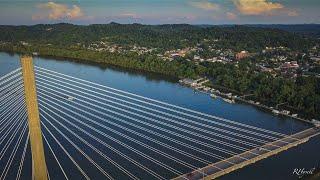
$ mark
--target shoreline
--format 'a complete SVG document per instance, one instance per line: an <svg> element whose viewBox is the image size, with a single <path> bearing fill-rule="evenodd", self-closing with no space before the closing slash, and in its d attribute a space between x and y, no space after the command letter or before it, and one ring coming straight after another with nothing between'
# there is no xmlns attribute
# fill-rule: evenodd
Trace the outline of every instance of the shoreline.
<svg viewBox="0 0 320 180"><path fill-rule="evenodd" d="M44 55L38 54L40 55L32 55L33 58L41 58L49 60L66 61L84 64L89 65L98 66L101 68L109 68L114 69L118 71L122 71L125 70L126 72L141 75L139 74L149 73L152 75L159 75L166 78L166 80L170 79L170 82L176 82L182 77L179 77L167 74L163 74L163 73L146 70L135 68L126 67L119 65L111 63L95 61L96 60L91 60L83 58L69 57L60 56L48 55ZM10 55L21 55L24 53L18 52L14 52L4 51L0 49L0 53L6 53Z"/></svg>
<svg viewBox="0 0 320 180"><path fill-rule="evenodd" d="M121 69L125 69L127 71L135 72L135 73L139 72L143 74L144 73L150 73L156 75L160 75L164 77L166 77L177 80L178 83L182 84L179 79L182 78L172 75L164 74L160 72L155 72L147 70L140 69L127 67L111 63L105 62L100 62L95 60L91 60L83 58L57 56L49 55L43 55L39 54L37 55L33 55L34 58L41 57L39 58L49 59L51 58L56 60L69 61L88 64ZM261 104L257 104L248 100L238 97L228 95L235 92L229 92L233 90L228 90L228 92L227 93L223 93L219 91L214 92L210 91L210 93L201 89L205 88L209 88L212 89L210 87L201 85L201 87L192 86L184 84L185 85L197 91L208 94L215 94L224 99L229 103L235 103L232 101L236 100L250 105L254 105L254 107L257 107L267 111L273 114L276 114L272 112L274 110L279 111L271 108L266 105ZM296 120L302 121L311 124L315 125L314 124L311 120L307 120L302 118L296 117L286 114L284 114L280 112L276 115L292 118ZM23 54L22 52L18 52L6 51L0 50L0 52L11 54L15 54L19 55ZM222 87L226 89L228 88Z"/></svg>
<svg viewBox="0 0 320 180"><path fill-rule="evenodd" d="M237 101L240 101L246 104L252 105L256 107L260 108L264 110L266 110L270 113L275 114L271 112L276 109L273 109L263 104L257 104L249 101L242 98L238 98L240 97L236 98ZM299 117L295 117L291 115L285 114L280 112L278 115L279 116L289 117L290 118L301 121L314 125L310 120L307 120Z"/></svg>
<svg viewBox="0 0 320 180"><path fill-rule="evenodd" d="M253 106L261 110L264 110L269 113L273 115L285 117L294 119L295 120L302 121L302 122L310 124L314 126L315 124L310 120L305 119L300 117L296 117L292 115L283 113L280 111L276 109L270 107L264 104L257 103L251 100L247 100L236 95L232 95L232 93L231 92L227 92L223 93L211 87L210 90L204 90L204 88L210 88L208 87L204 86L200 86L200 88L196 85L191 85L186 83L182 80L179 81L182 86L184 86L188 87L196 91L209 95L213 98L222 98L225 102L232 104L237 102L239 103L240 102L249 105ZM274 113L275 110L279 112L278 113Z"/></svg>

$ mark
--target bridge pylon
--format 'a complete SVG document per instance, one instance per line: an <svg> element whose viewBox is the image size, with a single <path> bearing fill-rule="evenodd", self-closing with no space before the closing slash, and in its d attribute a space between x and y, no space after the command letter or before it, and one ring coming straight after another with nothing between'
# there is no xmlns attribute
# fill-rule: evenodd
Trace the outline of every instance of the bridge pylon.
<svg viewBox="0 0 320 180"><path fill-rule="evenodd" d="M47 172L47 168L45 160L44 148L43 144L41 127L40 120L36 88L33 61L32 57L28 56L21 56L20 59L24 84L25 99L27 108L28 120L30 139L31 148L32 156L34 179L37 180L48 180Z"/></svg>

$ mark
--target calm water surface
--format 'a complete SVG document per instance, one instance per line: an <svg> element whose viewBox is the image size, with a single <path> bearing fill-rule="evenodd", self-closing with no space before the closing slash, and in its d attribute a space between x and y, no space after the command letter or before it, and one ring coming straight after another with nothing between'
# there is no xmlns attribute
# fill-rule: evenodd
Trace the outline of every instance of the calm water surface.
<svg viewBox="0 0 320 180"><path fill-rule="evenodd" d="M113 67L109 67L89 64L85 64L69 61L39 58L34 58L35 65L87 80L147 97L177 105L221 117L262 128L288 134L308 128L308 124L286 118L280 118L269 113L264 112L252 106L241 104L229 104L219 99L212 100L209 95L199 93L195 93L192 89L184 87L178 84L176 79L154 74L137 72ZM303 168L308 169L320 166L320 137L316 137L305 144L259 162L232 173L221 178L226 180L231 179L296 179L297 177L291 174L295 168ZM1 76L19 67L19 56L0 53L0 76ZM26 172L25 177L31 177Z"/></svg>

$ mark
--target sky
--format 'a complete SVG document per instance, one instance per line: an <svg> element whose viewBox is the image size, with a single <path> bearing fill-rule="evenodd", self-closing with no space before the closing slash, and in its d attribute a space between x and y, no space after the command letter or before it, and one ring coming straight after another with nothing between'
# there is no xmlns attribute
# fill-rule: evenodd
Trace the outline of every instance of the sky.
<svg viewBox="0 0 320 180"><path fill-rule="evenodd" d="M28 25L44 23L59 23L63 22L77 24L103 24L113 22L129 24L133 23L150 24L179 24L183 23L190 24L289 24L320 23L320 0L54 0L50 1L40 0L0 0L0 25Z"/></svg>

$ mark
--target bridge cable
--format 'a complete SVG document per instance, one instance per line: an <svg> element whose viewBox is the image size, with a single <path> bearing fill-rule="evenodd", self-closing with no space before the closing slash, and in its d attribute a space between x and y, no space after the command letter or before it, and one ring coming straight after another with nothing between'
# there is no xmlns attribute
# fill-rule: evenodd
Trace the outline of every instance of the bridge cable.
<svg viewBox="0 0 320 180"><path fill-rule="evenodd" d="M18 96L16 97L11 99L9 103L6 106L6 110L1 113L0 118L1 119L0 124L0 135L4 129L5 129L7 124L11 122L13 119L8 120L8 118L14 114L15 114L15 111L18 110L25 108L22 106L25 101L24 102L24 98L22 96L18 97ZM22 105L21 106L17 106L20 105Z"/></svg>
<svg viewBox="0 0 320 180"><path fill-rule="evenodd" d="M119 132L112 129L108 127L106 127L103 125L101 125L101 124L91 120L78 113L71 111L70 111L71 113L76 114L81 117L83 117L90 121L91 122L97 124L101 127L105 128L115 133L119 134ZM80 111L82 111L82 112L90 115L101 120L105 120L100 117L88 112L86 112L82 110L71 105L68 105ZM69 110L64 107L57 104L53 102L51 102L57 106L62 107L60 108L65 109L69 111ZM173 134L178 136L179 138L180 136L183 137L179 134L177 135L177 133ZM46 97L51 98L53 97L46 96ZM42 94L41 92L38 93ZM38 100L41 100L41 96L40 99ZM58 101L60 100L55 99ZM114 119L114 116L110 116L113 117ZM54 108L53 106L52 108ZM106 116L108 116L107 114ZM195 141L197 141L196 139ZM222 152L224 152L223 150Z"/></svg>
<svg viewBox="0 0 320 180"><path fill-rule="evenodd" d="M24 94L23 91L24 93L23 88L23 86L18 86L13 89L8 90L10 91L10 92L0 98L0 105L1 109L0 111L3 111L5 108L5 106L8 102L9 101L14 97L18 95Z"/></svg>
<svg viewBox="0 0 320 180"><path fill-rule="evenodd" d="M52 127L68 141L73 147L77 150L91 163L103 174L104 174L104 176L111 180L113 180L113 178L106 172L90 157L80 148L63 133L51 123L52 122L47 121ZM48 132L50 131L47 127L43 122L40 123L46 128ZM42 118L44 118L45 120L45 118L42 114Z"/></svg>
<svg viewBox="0 0 320 180"><path fill-rule="evenodd" d="M16 74L0 82L0 87L3 87L0 89L5 89L3 88L8 87L8 84L14 84L11 82L17 82L15 81L20 80L22 79L21 75L23 74L21 73L17 73L19 74ZM10 83L7 83L8 82Z"/></svg>
<svg viewBox="0 0 320 180"><path fill-rule="evenodd" d="M73 131L71 130L63 124L57 120L43 109L41 111L57 123L65 129L74 136L78 138L79 138L79 140L88 146L98 154L118 168L127 175L133 179L140 179L136 177L124 168L110 158L106 156L106 155L96 148L91 144L89 143L80 136ZM53 126L53 125L47 118L43 118L49 123ZM95 137L95 140L99 139ZM74 127L76 127L78 129L75 125Z"/></svg>
<svg viewBox="0 0 320 180"><path fill-rule="evenodd" d="M181 136L183 135L179 134L173 132L174 133L170 133L177 136L181 138L184 138L191 141L191 142L193 141L202 143L202 142L196 140L191 138L185 137L187 136ZM89 112L85 112L82 110L73 106L72 107L80 111L82 111L82 112L90 115L101 120L103 120L102 118L93 114ZM106 128L115 133L118 133L119 135L119 132L100 124L99 122L98 125L100 125L102 127ZM72 113L76 114L81 117L85 117L84 116L78 113L74 112L72 112ZM217 150L220 150L222 152L226 152L220 149L220 148L218 149L215 147L210 147ZM97 124L97 122L91 120L87 118L90 122L94 122L93 123ZM51 102L64 109L65 109L64 107L60 106L57 104L53 102ZM126 118L129 118L129 116L126 116ZM113 118L115 117L113 116L112 116ZM209 145L208 145L209 147L211 146ZM166 132L165 129L164 131ZM162 128L161 130L163 130ZM173 131L169 131L171 132Z"/></svg>
<svg viewBox="0 0 320 180"><path fill-rule="evenodd" d="M129 140L139 144L144 147L148 148L153 151L159 153L159 150L155 150L154 148L149 148L151 147L147 145L130 137L127 136L114 130L99 123L95 122L84 116L75 112L72 112L72 113L77 115L78 116L86 119L93 123L98 125L103 128L111 131ZM138 150L136 150L130 146L121 142L115 138L109 136L102 132L97 129L94 130L98 132L102 135L110 139L127 148L146 158L149 157L149 156L143 153ZM174 169L154 159L157 163L163 167L171 171L176 173L177 175L182 173ZM61 113L63 113L67 116L77 121L77 119L61 111ZM47 105L54 109L59 110L48 104ZM39 101L42 103L43 103L42 99L40 97ZM172 157L175 159L178 159L176 158ZM63 108L62 106L59 107ZM163 156L166 157L168 156ZM153 159L152 157L151 159Z"/></svg>
<svg viewBox="0 0 320 180"><path fill-rule="evenodd" d="M198 137L202 136L202 138L206 139L210 139L214 142L226 145L227 146L234 147L232 148L237 148L237 146L232 145L228 143L223 142L216 139L212 140L213 139L206 136L199 135L198 133L194 133L190 131L184 129L180 130L182 129L176 126L173 126L169 124L157 121L153 119L149 118L145 116L140 116L135 113L128 112L124 110L122 111L124 111L128 113L133 114L140 117L147 119L154 122L158 122L158 123L181 131L181 132L188 133L194 135ZM96 105L88 102L83 101L79 99L77 100L90 104L91 106L95 106L95 107L103 109L102 108L102 107ZM109 112L110 112L117 114L114 111L109 110ZM39 91L43 91L40 87L39 90ZM115 108L114 106L110 106L108 107ZM57 95L53 94L51 94L55 96ZM98 112L99 111L93 110L94 111ZM85 108L89 108L91 107L87 107ZM121 110L122 109L119 109L117 110ZM241 147L240 150L242 149L243 150ZM246 148L245 150L247 150Z"/></svg>
<svg viewBox="0 0 320 180"><path fill-rule="evenodd" d="M98 108L102 108L99 106L97 106L93 104L89 104ZM92 109L88 107L85 107L90 109L92 110L95 111L97 110L93 109ZM183 132L189 132L190 134L190 131L183 130ZM174 129L179 129L179 128L174 126ZM39 88L40 91L43 91L41 90L43 89ZM57 95L53 94L51 95L55 96ZM207 137L202 136L202 137L207 138ZM153 121L152 118L151 121ZM84 102L87 103L89 102ZM112 112L114 113L113 110ZM52 98L51 96L50 98ZM164 125L166 125L165 123ZM46 87L45 86L45 88L46 88ZM50 94L51 94L51 93L50 92ZM55 99L56 99L56 98L55 97ZM79 100L79 99L78 98L78 100ZM80 99L80 101L81 101L81 100ZM110 111L109 110L109 112L110 112ZM150 118L149 119L150 121ZM163 124L163 123L162 122L162 124ZM180 129L181 131L181 128ZM225 143L225 145L226 145L226 144ZM231 147L232 147L232 146L231 145ZM233 147L234 147L234 146L233 145Z"/></svg>
<svg viewBox="0 0 320 180"><path fill-rule="evenodd" d="M48 74L50 74L46 72L51 72L51 76L52 74L52 73L60 75L83 82L85 82L93 85L112 90L118 92L137 97L147 100L159 103L165 105L169 106L194 113L197 114L209 117L226 122L238 125L245 127L250 128L261 131L271 133L269 134L273 134L281 136L286 136L288 135L284 134L268 130L261 128L256 127L233 121L222 118L215 116L203 113L189 109L174 105L163 102L149 98L145 97L135 94L112 88L107 86L102 85L88 81L70 76L60 73L50 70L36 66L36 71L42 72ZM100 88L92 87L93 88L99 89ZM46 71L41 71L41 70L45 70Z"/></svg>
<svg viewBox="0 0 320 180"><path fill-rule="evenodd" d="M48 146L50 151L54 157L58 165L64 176L66 180L70 180L69 179L64 170L61 164L52 148L50 144L44 135L43 136L44 140Z"/></svg>
<svg viewBox="0 0 320 180"><path fill-rule="evenodd" d="M229 140L237 142L241 142L250 146L257 147L257 145L255 144L250 143L242 141L238 139L231 139L230 137L226 136L199 128L188 124L182 123L178 121L161 116L155 114L140 110L139 109L128 106L114 102L113 102L109 100L100 98L91 94L86 93L82 91L77 91L84 94L89 95L96 98L110 102L124 107L150 115L156 117L160 118L164 120L168 121L187 127L197 130L201 132L204 132L208 134L217 136L218 137L222 137L229 138ZM258 140L255 138L250 137L236 133L231 132L220 128L211 127L211 129L214 129L223 132L228 133L233 135L237 135L244 138L252 140L256 140L259 142L263 143L267 143L267 141ZM103 103L92 99L91 97L90 100L100 104L102 104L115 109L128 112L129 111L124 110L121 108L117 108L116 106L112 106L108 104ZM46 85L46 86L39 85L40 86L46 89L49 89L56 92L58 92L50 88L46 87L47 86L49 86L54 87L51 85L43 82L37 81L38 82L42 84L42 83ZM71 93L74 95L76 95L86 99L90 99L89 98L66 90L67 89L59 89L66 92ZM202 125L204 124L198 123L201 125L207 127L207 125ZM163 121L158 121L156 122L161 122L163 125ZM132 111L128 113L131 113L132 115ZM214 141L219 141L215 139ZM56 88L58 88L59 87L55 87ZM136 112L135 115L137 115ZM186 120L186 121L190 122L187 120Z"/></svg>
<svg viewBox="0 0 320 180"><path fill-rule="evenodd" d="M23 150L23 151L19 165L18 171L17 173L16 180L20 180L24 164L25 158L26 153L29 141L29 134L28 132L28 136L27 136Z"/></svg>
<svg viewBox="0 0 320 180"><path fill-rule="evenodd" d="M143 157L148 158L148 157L151 158L148 155L143 153L138 150L135 149L130 146L127 146L129 145L123 143L116 139L103 133L100 130L100 133L104 136L112 140L129 149L130 150L134 151L135 152ZM171 169L172 172L175 172L176 170L162 163L161 162L154 159L155 163L156 162L161 166L169 170ZM72 119L77 120L70 115L63 113L69 117L74 118ZM181 172L176 172L177 175L182 174ZM54 108L50 105L46 104L49 106L51 106L51 108ZM40 98L39 101L42 101ZM99 130L95 130L99 132Z"/></svg>
<svg viewBox="0 0 320 180"><path fill-rule="evenodd" d="M90 179L86 173L84 171L74 159L64 147L59 141L46 126L41 122L41 123L45 129L51 136L56 142L64 152L77 168L85 178L85 179L90 180ZM44 136L45 139L46 137L44 134L44 133L41 134ZM40 112L40 116L43 117L43 116Z"/></svg>
<svg viewBox="0 0 320 180"><path fill-rule="evenodd" d="M97 138L91 134L87 132L86 131L67 120L58 114L49 109L40 103L41 109L39 110L49 116L50 116L47 111L46 113L45 110L42 108L44 108L49 111L63 120L87 135L94 139L106 147L110 149L121 156L125 158L131 159L127 156L122 153L111 146L105 143L101 140L98 138ZM157 175L158 179L165 179L159 175ZM141 168L145 170L145 169L149 169L148 168L141 165L142 166ZM135 163L140 164L135 161L136 162L129 161L135 164L137 164ZM53 120L60 124L62 124L59 121Z"/></svg>
<svg viewBox="0 0 320 180"><path fill-rule="evenodd" d="M15 70L10 72L5 75L0 77L0 81L1 81L6 78L12 75L13 74L14 74L20 71L20 73L22 68L19 68L15 69Z"/></svg>
<svg viewBox="0 0 320 180"><path fill-rule="evenodd" d="M171 137L170 139L169 137L169 139L162 135L158 133L156 133L153 131L148 130L145 128L143 128L139 126L137 126L131 123L129 123L125 121L121 120L117 118L114 118L118 121L125 123L129 125L140 129L153 134L166 139L168 140L172 140L172 142L178 143L176 142L178 141L173 141ZM116 123L108 122L103 119L103 121L115 126L119 127L126 130L128 129L123 126L117 125ZM184 146L194 150L194 148L190 148L190 144L188 147L184 142L183 144L180 145L184 145ZM208 154L212 156L210 153L206 153L206 152L200 150L200 151L197 152L201 152L207 155L208 155ZM100 126L101 126L100 123L97 123L93 121L89 121L99 125ZM86 126L86 124L80 121L77 121L84 125ZM48 105L52 107L50 108L52 108L57 110L59 110L54 107L50 105ZM67 110L72 113L74 112L67 109L65 110ZM63 107L58 105L60 107L63 109L64 109ZM199 149L197 148L195 149L197 150ZM217 158L215 155L214 157ZM219 159L221 160L221 158L218 158ZM223 157L222 159L224 159ZM41 99L40 100L41 102ZM103 125L102 126L103 128ZM89 127L90 129L90 126Z"/></svg>
<svg viewBox="0 0 320 180"><path fill-rule="evenodd" d="M27 125L26 123L22 131L22 132L19 137L10 155L9 159L6 164L4 169L0 177L0 179L5 179L6 176L8 172L9 171L13 161L15 157L19 147L22 141L23 137L26 132L28 126Z"/></svg>
<svg viewBox="0 0 320 180"><path fill-rule="evenodd" d="M169 110L177 113L181 113L185 115L190 116L194 118L197 118L201 120L205 120L207 122L220 125L221 126L227 127L233 129L240 131L246 132L250 134L259 135L263 137L269 138L275 140L279 138L270 137L272 136L265 135L255 132L243 129L244 128L239 128L232 126L228 125L213 121L209 121L206 119L199 117L184 113L170 109L166 108L164 109ZM60 83L69 84L67 85L73 85L69 83L68 83L64 81L57 80L47 76L46 77L42 75L38 74L38 75L47 79L52 79L50 80L58 81ZM165 108L161 106L160 106L150 103L148 103L143 101L128 97L125 98L127 98L144 103L151 105L158 106L156 107ZM72 86L75 86L81 89L85 89L84 88L74 85ZM86 89L85 90L97 93L97 92ZM39 77L38 78L40 79L48 82L48 80L45 80ZM56 84L58 84L51 81L49 82ZM65 87L67 87L60 84L58 85ZM62 78L62 79L67 80L69 79ZM76 81L68 80L74 82ZM109 93L111 93L110 91Z"/></svg>
<svg viewBox="0 0 320 180"><path fill-rule="evenodd" d="M11 111L5 118L4 116L4 120L8 120L3 127L1 127L0 135L1 134L2 134L0 138L0 144L2 144L2 143L5 139L11 130L12 129L13 129L15 124L19 122L19 120L14 119L18 117L18 119L22 117L19 116L23 116L23 112L26 116L25 107L22 105L20 106L13 107L19 112ZM10 125L13 121L14 123ZM21 100L22 102L24 101L22 100ZM10 126L9 127L9 128L6 127ZM7 119L10 118L9 120Z"/></svg>
<svg viewBox="0 0 320 180"><path fill-rule="evenodd" d="M0 161L1 161L7 151L9 147L13 141L19 130L22 126L24 124L28 124L26 123L22 123L25 121L20 121L20 124L19 122L18 126L11 135L8 140L5 144L0 153ZM9 134L5 135L5 136L9 136L7 135ZM2 142L0 144L2 144L3 140Z"/></svg>

